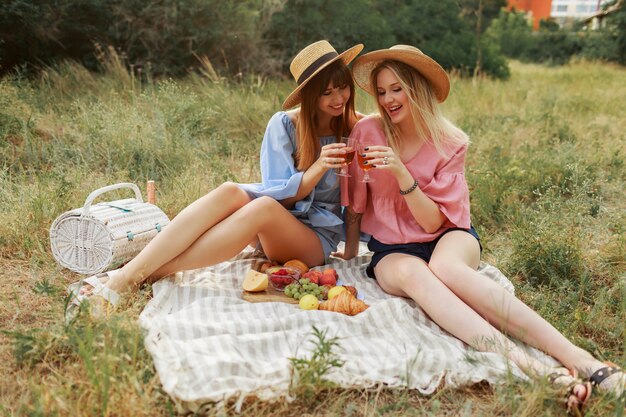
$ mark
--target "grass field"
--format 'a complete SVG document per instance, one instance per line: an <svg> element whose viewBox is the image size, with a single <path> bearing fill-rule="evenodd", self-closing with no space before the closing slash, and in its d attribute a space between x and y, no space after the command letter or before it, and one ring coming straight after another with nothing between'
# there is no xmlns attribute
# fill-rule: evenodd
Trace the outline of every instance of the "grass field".
<svg viewBox="0 0 626 417"><path fill-rule="evenodd" d="M7 78L0 81L0 387L0 415L139 416L176 415L176 406L162 390L150 357L145 350L136 318L150 297L149 285L127 302L127 307L105 323L83 319L68 328L62 323L66 285L79 277L56 266L49 249L48 231L52 221L64 211L81 206L89 192L104 185L130 180L143 186L148 178L157 181L159 205L171 218L190 202L225 181L248 182L259 180L258 153L265 125L290 90L291 83L251 77L236 84L194 75L182 80L138 81L113 58L104 75L93 75L73 63L48 70L36 79ZM482 237L485 260L499 267L515 283L517 294L573 341L599 357L626 366L626 192L626 69L608 65L579 62L563 67L551 68L513 63L510 81L453 79L452 95L445 105L446 112L472 139L466 172L471 191L473 222ZM545 385L514 382L496 387L479 385L458 390L443 389L428 398L406 390L345 390L323 387L302 392L293 403L266 403L250 400L244 404L243 415L440 416L547 416L564 414L554 391ZM589 415L624 415L624 407L598 394L590 402ZM367 113L375 109L369 98L359 91L358 109ZM231 406L221 409L208 405L207 415L232 414Z"/></svg>

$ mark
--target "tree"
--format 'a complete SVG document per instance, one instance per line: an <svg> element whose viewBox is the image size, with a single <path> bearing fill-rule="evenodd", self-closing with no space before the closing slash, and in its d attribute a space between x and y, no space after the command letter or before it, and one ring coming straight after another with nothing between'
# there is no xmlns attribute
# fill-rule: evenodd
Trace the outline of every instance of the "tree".
<svg viewBox="0 0 626 417"><path fill-rule="evenodd" d="M510 12L502 10L497 18L493 20L485 35L498 44L501 51L508 57L519 59L524 55L532 42L532 28L525 14L526 13L513 11Z"/></svg>
<svg viewBox="0 0 626 417"><path fill-rule="evenodd" d="M470 27L474 28L474 33L476 49L476 63L474 69L474 75L478 75L482 71L483 63L483 48L482 35L493 19L496 18L504 6L506 6L506 0L457 0L461 12L461 16L467 21Z"/></svg>
<svg viewBox="0 0 626 417"><path fill-rule="evenodd" d="M364 43L369 50L387 47L395 42L387 21L378 14L374 12L371 0L346 1L342 0L287 0L284 9L273 14L269 27L265 35L274 51L279 54L283 54L285 64L305 46L317 40L327 39L339 52L359 43Z"/></svg>
<svg viewBox="0 0 626 417"><path fill-rule="evenodd" d="M623 0L620 1L619 9L615 12L614 21L616 32L616 38L618 54L618 62L623 65L626 65L626 2Z"/></svg>

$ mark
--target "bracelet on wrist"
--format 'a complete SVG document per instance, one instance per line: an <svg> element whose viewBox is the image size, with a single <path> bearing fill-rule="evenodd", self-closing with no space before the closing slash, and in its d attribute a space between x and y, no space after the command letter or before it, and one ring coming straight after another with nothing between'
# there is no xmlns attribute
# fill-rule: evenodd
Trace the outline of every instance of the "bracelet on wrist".
<svg viewBox="0 0 626 417"><path fill-rule="evenodd" d="M414 180L414 182L412 186L406 190L400 190L400 194L402 195L406 195L410 193L415 190L418 186L418 181L416 180Z"/></svg>

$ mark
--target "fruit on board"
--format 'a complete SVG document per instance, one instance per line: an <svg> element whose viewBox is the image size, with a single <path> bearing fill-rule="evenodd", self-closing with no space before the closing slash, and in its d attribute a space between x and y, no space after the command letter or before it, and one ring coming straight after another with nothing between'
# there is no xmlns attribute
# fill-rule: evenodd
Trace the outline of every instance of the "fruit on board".
<svg viewBox="0 0 626 417"><path fill-rule="evenodd" d="M319 284L319 280L322 276L323 275L321 271L315 270L309 270L309 271L303 274L301 278L307 278L311 282L315 284Z"/></svg>
<svg viewBox="0 0 626 417"><path fill-rule="evenodd" d="M329 284L335 286L337 281L338 276L336 271L332 268L328 268L323 271L322 276L319 280L319 285L324 285Z"/></svg>
<svg viewBox="0 0 626 417"><path fill-rule="evenodd" d="M341 293L345 291L347 291L345 287L341 286L335 286L328 291L328 298L329 300L332 299L337 296Z"/></svg>
<svg viewBox="0 0 626 417"><path fill-rule="evenodd" d="M266 274L258 272L253 270L249 270L246 274L243 284L243 290L250 292L258 292L266 290L268 283L268 277Z"/></svg>
<svg viewBox="0 0 626 417"><path fill-rule="evenodd" d="M306 310L314 310L318 309L319 303L319 302L318 298L313 295L309 294L306 294L300 298L299 305L301 309Z"/></svg>
<svg viewBox="0 0 626 417"><path fill-rule="evenodd" d="M301 275L309 271L309 267L302 261L298 259L292 259L294 260L290 260L284 264L284 266L293 268L299 270Z"/></svg>

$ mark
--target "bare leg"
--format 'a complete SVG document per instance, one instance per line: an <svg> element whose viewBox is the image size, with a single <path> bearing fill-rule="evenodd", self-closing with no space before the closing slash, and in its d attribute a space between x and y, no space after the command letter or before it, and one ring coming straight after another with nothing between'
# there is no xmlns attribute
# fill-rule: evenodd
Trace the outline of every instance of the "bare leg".
<svg viewBox="0 0 626 417"><path fill-rule="evenodd" d="M204 233L218 223L251 201L250 197L234 183L224 183L203 197L195 201L184 209L133 259L121 269L121 274L134 280L146 278L163 265L167 263L186 250Z"/></svg>
<svg viewBox="0 0 626 417"><path fill-rule="evenodd" d="M582 375L587 376L604 365L590 354L572 343L549 323L521 301L498 284L477 272L479 257L479 247L475 238L464 231L452 231L442 237L435 249L429 267L440 280L468 305L495 326L532 346L540 349L557 359L568 368L578 370ZM543 374L542 369L535 369Z"/></svg>
<svg viewBox="0 0 626 417"><path fill-rule="evenodd" d="M375 270L378 282L385 291L391 294L411 298L440 326L456 337L478 350L496 352L509 356L511 352L517 353L520 349L458 297L435 276L424 261L414 256L396 253L384 257L377 265Z"/></svg>
<svg viewBox="0 0 626 417"><path fill-rule="evenodd" d="M324 255L321 243L316 233L299 221L277 201L268 197L260 197L248 203L206 231L181 253L156 270L146 268L147 275L157 279L174 272L208 266L230 259L242 250L258 236L266 254L272 259L283 262L297 257L309 265L318 265L324 263ZM135 286L141 283L146 275L132 275L118 274L106 284L116 291L123 291L130 286ZM173 246L179 242L170 242ZM172 240L179 239L173 235Z"/></svg>
<svg viewBox="0 0 626 417"><path fill-rule="evenodd" d="M115 280L118 275L133 281L140 281L150 277L153 272L186 250L203 234L212 227L251 201L247 193L233 183L226 182L191 204L184 209L133 259L120 269L110 273ZM89 294L93 288L86 284L80 291L84 294Z"/></svg>
<svg viewBox="0 0 626 417"><path fill-rule="evenodd" d="M377 265L375 269L378 282L385 291L391 294L411 298L441 327L453 335L479 351L488 351L502 354L515 363L526 372L545 375L554 369L547 370L545 365L536 359L529 357L503 334L458 297L436 277L423 260L413 256L395 253L385 256ZM574 404L581 401L587 393L585 387L579 383L572 391L573 398L568 398L568 402ZM561 377L556 382L566 385L574 380L570 377Z"/></svg>

